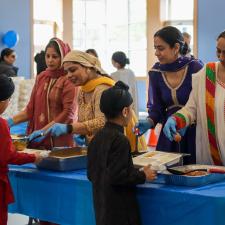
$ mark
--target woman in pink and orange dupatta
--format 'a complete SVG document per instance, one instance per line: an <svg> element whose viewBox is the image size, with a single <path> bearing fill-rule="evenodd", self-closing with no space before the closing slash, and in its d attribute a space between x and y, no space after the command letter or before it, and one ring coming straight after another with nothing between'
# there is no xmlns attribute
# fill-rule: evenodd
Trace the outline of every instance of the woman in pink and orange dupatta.
<svg viewBox="0 0 225 225"><path fill-rule="evenodd" d="M39 135L53 124L57 122L70 124L77 118L77 96L78 90L66 77L63 69L61 66L62 59L70 50L69 46L59 39L57 38L52 38L46 47L45 52L45 58L48 68L39 75L36 79L29 102L26 108L21 112L9 119L8 120L9 125L17 124L21 122L28 121L28 126L27 133L33 138ZM47 136L39 142L31 142L29 148L48 149L52 149L53 147L64 146L74 146L73 136L68 134L60 137L54 138Z"/></svg>

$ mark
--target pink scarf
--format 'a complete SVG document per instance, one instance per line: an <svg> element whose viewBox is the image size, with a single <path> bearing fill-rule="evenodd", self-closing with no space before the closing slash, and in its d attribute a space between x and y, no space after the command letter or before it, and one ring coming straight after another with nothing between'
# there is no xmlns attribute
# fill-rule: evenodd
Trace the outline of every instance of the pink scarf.
<svg viewBox="0 0 225 225"><path fill-rule="evenodd" d="M46 125L52 121L48 121L49 113L49 94L51 89L57 81L58 78L65 75L64 71L62 67L59 68L55 70L53 70L48 69L48 68L44 71L37 77L35 85L33 89L29 104L28 103L27 110L30 118L29 123L27 130L28 135L29 134L36 130L38 130L42 128ZM60 50L61 62L64 57L70 50L70 47L58 38L54 38L49 41L54 41L57 43ZM42 113L44 115L44 119L40 122L39 118Z"/></svg>

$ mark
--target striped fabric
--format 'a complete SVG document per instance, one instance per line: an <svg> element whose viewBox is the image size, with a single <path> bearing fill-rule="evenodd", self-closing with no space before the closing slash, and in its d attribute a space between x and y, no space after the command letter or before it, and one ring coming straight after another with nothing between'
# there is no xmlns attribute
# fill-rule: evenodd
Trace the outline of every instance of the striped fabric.
<svg viewBox="0 0 225 225"><path fill-rule="evenodd" d="M224 89L225 89L225 83L224 83L221 81L217 79L217 83ZM223 106L224 112L224 122L225 120L225 99L224 102L224 108Z"/></svg>
<svg viewBox="0 0 225 225"><path fill-rule="evenodd" d="M183 128L187 126L186 118L184 114L179 113L175 113L174 115L173 113L173 117L175 120L177 125L176 125L178 130Z"/></svg>
<svg viewBox="0 0 225 225"><path fill-rule="evenodd" d="M215 108L215 85L216 83L215 66L217 64L213 63L208 63L206 66L206 112L207 120L208 132L208 136L210 148L211 155L214 163L216 165L222 165L221 157L220 156L218 146L216 140L215 120L214 110Z"/></svg>

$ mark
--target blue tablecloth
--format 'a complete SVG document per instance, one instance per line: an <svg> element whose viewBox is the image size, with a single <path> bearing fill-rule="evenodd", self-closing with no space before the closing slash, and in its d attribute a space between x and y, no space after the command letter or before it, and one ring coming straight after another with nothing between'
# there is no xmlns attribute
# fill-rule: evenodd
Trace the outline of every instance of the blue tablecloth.
<svg viewBox="0 0 225 225"><path fill-rule="evenodd" d="M82 170L70 172L58 172L39 170L32 164L28 164L23 166L11 166L9 175L15 196L16 202L9 207L9 212L19 213L49 221L55 222L64 225L94 225L94 213L92 203L91 185L86 176L86 171ZM225 224L225 182L217 183L201 187L189 188L191 187L182 187L165 185L162 180L158 179L157 183L148 183L138 186L138 199L141 211L143 225L198 225L202 224L207 225L221 225Z"/></svg>
<svg viewBox="0 0 225 225"><path fill-rule="evenodd" d="M95 225L94 218L94 212L92 204L92 198L91 185L86 176L86 171L82 170L64 173L58 172L39 170L32 164L20 166L11 166L9 174L16 201L15 203L9 206L9 211L26 215L44 220L55 222L64 225ZM194 188L164 185L163 179L159 178L156 183L147 183L143 185L139 185L137 189L137 195L141 211L142 220L144 225L225 225L225 181L201 187ZM23 123L11 128L11 133L18 134L25 134L27 123Z"/></svg>
<svg viewBox="0 0 225 225"><path fill-rule="evenodd" d="M25 135L26 133L27 126L27 122L22 122L24 123L21 123L17 125L12 126L10 129L10 133L12 134L16 134Z"/></svg>

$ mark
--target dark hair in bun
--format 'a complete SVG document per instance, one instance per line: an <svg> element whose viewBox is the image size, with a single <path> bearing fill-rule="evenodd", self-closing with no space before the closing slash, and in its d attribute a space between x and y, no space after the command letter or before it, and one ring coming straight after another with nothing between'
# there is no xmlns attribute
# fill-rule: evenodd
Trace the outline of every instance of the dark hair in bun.
<svg viewBox="0 0 225 225"><path fill-rule="evenodd" d="M107 119L111 119L115 118L120 115L124 107L127 107L131 105L133 101L131 95L128 90L129 90L129 86L122 82L123 81L118 81L114 86L104 91L103 92L100 101L100 109L105 115Z"/></svg>
<svg viewBox="0 0 225 225"><path fill-rule="evenodd" d="M125 67L126 64L130 64L129 57L128 59L125 53L121 51L116 51L118 52L114 52L112 56L112 60L118 63L122 68Z"/></svg>
<svg viewBox="0 0 225 225"><path fill-rule="evenodd" d="M184 41L183 35L182 34L179 29L175 28L177 27L170 26L166 26L159 30L154 34L154 37L159 37L168 44L169 44L170 47L173 48L177 42L180 46L180 50L179 51L181 55L186 55L188 52L188 46Z"/></svg>
<svg viewBox="0 0 225 225"><path fill-rule="evenodd" d="M126 91L130 90L129 89L129 86L123 82L122 81L118 81L118 83L117 81L114 87L115 88L122 89Z"/></svg>

